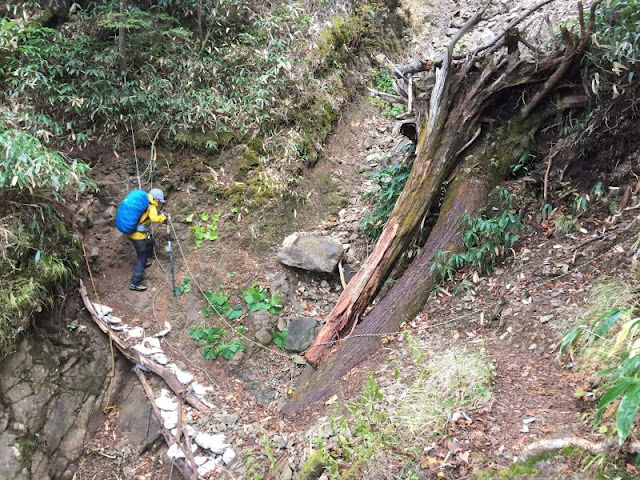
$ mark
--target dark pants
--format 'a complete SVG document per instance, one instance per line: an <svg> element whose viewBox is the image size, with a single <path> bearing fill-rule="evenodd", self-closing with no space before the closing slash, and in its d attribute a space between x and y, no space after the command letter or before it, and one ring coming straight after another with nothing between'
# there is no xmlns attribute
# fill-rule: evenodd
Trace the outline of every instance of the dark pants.
<svg viewBox="0 0 640 480"><path fill-rule="evenodd" d="M146 264L149 257L153 252L155 241L152 237L142 240L131 240L135 249L137 256L134 272L131 280L131 284L136 285L140 284L145 267Z"/></svg>

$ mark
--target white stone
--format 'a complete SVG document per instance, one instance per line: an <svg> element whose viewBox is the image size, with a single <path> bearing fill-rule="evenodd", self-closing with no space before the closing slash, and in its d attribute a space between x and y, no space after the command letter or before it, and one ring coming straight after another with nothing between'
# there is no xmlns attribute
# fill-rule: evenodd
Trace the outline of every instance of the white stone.
<svg viewBox="0 0 640 480"><path fill-rule="evenodd" d="M166 429L171 430L177 428L178 418L178 411L161 410L162 423Z"/></svg>
<svg viewBox="0 0 640 480"><path fill-rule="evenodd" d="M197 382L193 382L190 387L195 395L199 397L201 397L205 395L209 392L213 391L213 387L211 386L205 386Z"/></svg>
<svg viewBox="0 0 640 480"><path fill-rule="evenodd" d="M167 452L167 456L171 459L185 458L185 454L183 450L179 444L175 443L170 446Z"/></svg>
<svg viewBox="0 0 640 480"><path fill-rule="evenodd" d="M194 459L196 466L201 466L206 463L209 459L208 457L204 456L195 456Z"/></svg>
<svg viewBox="0 0 640 480"><path fill-rule="evenodd" d="M163 353L155 353L152 358L158 363L162 365L166 365L168 363L168 359L166 355Z"/></svg>
<svg viewBox="0 0 640 480"><path fill-rule="evenodd" d="M127 332L130 338L141 338L144 334L144 329L141 327L135 327L127 329Z"/></svg>
<svg viewBox="0 0 640 480"><path fill-rule="evenodd" d="M119 317L109 314L110 315L105 315L104 318L105 321L110 324L118 324L122 323L122 319Z"/></svg>
<svg viewBox="0 0 640 480"><path fill-rule="evenodd" d="M173 443L167 452L167 456L172 459L185 458L185 454L182 445L175 443ZM192 453L196 451L197 450L197 446L193 445L191 447Z"/></svg>
<svg viewBox="0 0 640 480"><path fill-rule="evenodd" d="M198 468L198 474L202 476L204 476L211 472L215 471L219 465L221 460L217 459L208 459L208 461L199 467Z"/></svg>
<svg viewBox="0 0 640 480"><path fill-rule="evenodd" d="M176 411L179 405L178 402L173 400L169 393L166 389L162 389L161 394L157 399L156 397L155 403L158 408L162 410L169 411Z"/></svg>
<svg viewBox="0 0 640 480"><path fill-rule="evenodd" d="M195 437L194 441L198 445L203 448L211 450L214 454L222 455L224 452L230 445L226 443L226 436L223 434L219 434L213 435L201 432L199 432Z"/></svg>
<svg viewBox="0 0 640 480"><path fill-rule="evenodd" d="M162 349L160 346L160 342L157 338L147 337L142 340L142 342L133 346L132 348L140 353L144 355L152 355L156 353L162 353Z"/></svg>
<svg viewBox="0 0 640 480"><path fill-rule="evenodd" d="M179 382L186 385L190 383L194 379L194 375L188 372L181 370L176 364L172 363L167 366L176 376ZM156 340L158 339L153 339Z"/></svg>
<svg viewBox="0 0 640 480"><path fill-rule="evenodd" d="M93 306L96 312L99 316L103 317L110 314L113 310L114 309L105 305L94 303Z"/></svg>
<svg viewBox="0 0 640 480"><path fill-rule="evenodd" d="M224 452L222 458L225 465L229 465L236 458L236 454L234 450L230 448L226 448Z"/></svg>
<svg viewBox="0 0 640 480"><path fill-rule="evenodd" d="M158 338L163 337L168 334L171 330L171 326L169 322L165 321L164 328L164 329L153 335L154 337Z"/></svg>

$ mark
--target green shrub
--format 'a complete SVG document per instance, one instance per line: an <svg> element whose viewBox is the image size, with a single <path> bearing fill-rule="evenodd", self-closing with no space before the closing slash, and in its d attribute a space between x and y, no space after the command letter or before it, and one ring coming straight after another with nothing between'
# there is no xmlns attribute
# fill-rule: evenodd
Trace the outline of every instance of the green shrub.
<svg viewBox="0 0 640 480"><path fill-rule="evenodd" d="M497 187L491 194L499 197L499 202L502 212L497 216L490 218L483 216L473 217L465 213L462 220L464 228L463 234L464 250L458 253L452 253L440 251L436 253L434 262L430 269L430 273L439 282L454 280L455 273L460 269L468 266L483 272L493 269L496 259L504 253L505 249L510 247L518 240L518 233L522 227L521 217L512 211L513 197L505 188Z"/></svg>
<svg viewBox="0 0 640 480"><path fill-rule="evenodd" d="M382 231L394 207L396 202L402 191L411 171L414 156L410 155L407 159L400 160L381 170L372 174L371 179L379 185L377 189L364 195L366 199L374 202L374 208L372 213L364 217L361 222L368 237L374 240L378 238Z"/></svg>
<svg viewBox="0 0 640 480"><path fill-rule="evenodd" d="M609 92L616 96L627 86L635 81L640 69L640 0L606 0L597 7L596 23L594 34L592 38L592 47L586 58L592 64L591 86L594 93Z"/></svg>
<svg viewBox="0 0 640 480"><path fill-rule="evenodd" d="M73 275L79 266L81 257L78 243L71 237L64 220L66 216L62 199L64 192L79 192L94 185L85 176L90 167L76 160L69 161L60 153L49 151L34 137L22 131L6 128L0 122L0 145L3 155L0 159L0 236L3 240L0 244L0 256L2 263L0 276L0 359L9 353L13 347L16 337L32 323L34 314L53 303L53 293L59 284Z"/></svg>
<svg viewBox="0 0 640 480"><path fill-rule="evenodd" d="M587 306L583 321L564 336L560 346L560 353L569 355L573 359L580 353L580 360L587 365L592 364L592 368L600 369L596 375L604 379L598 390L600 397L593 420L594 426L601 422L604 414L610 410L615 411L615 428L621 445L632 432L640 403L640 319L637 315L635 299L628 285L610 283L596 286Z"/></svg>

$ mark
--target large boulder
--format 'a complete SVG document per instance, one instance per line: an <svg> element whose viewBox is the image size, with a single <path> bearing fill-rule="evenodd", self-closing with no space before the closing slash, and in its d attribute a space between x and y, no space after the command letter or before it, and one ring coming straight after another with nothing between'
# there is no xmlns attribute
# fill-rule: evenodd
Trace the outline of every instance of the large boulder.
<svg viewBox="0 0 640 480"><path fill-rule="evenodd" d="M289 323L288 330L288 334L286 344L286 350L293 352L303 352L311 345L315 337L315 331L317 323L314 319L308 318L298 318L293 320Z"/></svg>
<svg viewBox="0 0 640 480"><path fill-rule="evenodd" d="M282 263L289 266L300 268L305 270L330 273L334 270L343 252L342 245L336 241L318 234L297 232L287 237L283 242L281 250L277 255L278 260Z"/></svg>

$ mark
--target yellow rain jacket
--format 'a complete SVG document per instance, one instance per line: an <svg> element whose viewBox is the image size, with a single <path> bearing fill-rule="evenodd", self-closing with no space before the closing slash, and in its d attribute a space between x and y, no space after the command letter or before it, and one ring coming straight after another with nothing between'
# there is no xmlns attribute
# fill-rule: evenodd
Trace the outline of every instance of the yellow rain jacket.
<svg viewBox="0 0 640 480"><path fill-rule="evenodd" d="M142 215L137 224L142 225L150 227L151 222L161 224L166 220L166 216L163 214L158 214L158 202L152 198L151 194L148 194L149 201L149 205L146 211ZM126 236L133 240L143 240L147 238L149 234L149 231L143 232L139 232L137 231L133 233Z"/></svg>

